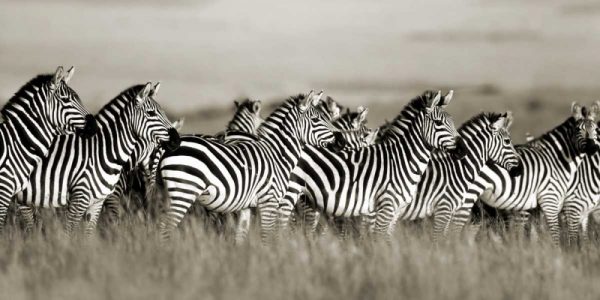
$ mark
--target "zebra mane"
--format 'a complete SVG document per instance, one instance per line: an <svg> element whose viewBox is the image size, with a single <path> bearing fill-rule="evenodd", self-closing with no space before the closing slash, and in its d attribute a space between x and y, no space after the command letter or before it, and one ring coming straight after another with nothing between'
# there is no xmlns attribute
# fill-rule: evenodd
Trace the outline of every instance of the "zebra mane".
<svg viewBox="0 0 600 300"><path fill-rule="evenodd" d="M135 96L146 86L142 85L135 85L126 89L121 92L102 107L99 111L97 115L100 115L101 113L109 111L116 103L123 102L126 106L129 102L126 101L135 101ZM118 110L121 111L121 109Z"/></svg>
<svg viewBox="0 0 600 300"><path fill-rule="evenodd" d="M417 112L425 109L428 100L434 98L436 95L438 93L432 90L427 90L420 95L414 98L407 103L402 110L392 121L388 122L380 128L379 138L385 139L392 135L394 130L392 130L396 124L405 124L407 125L412 122Z"/></svg>
<svg viewBox="0 0 600 300"><path fill-rule="evenodd" d="M464 122L458 129L459 132L463 130L466 128L470 127L481 121L486 119L489 120L489 124L491 124L497 121L504 114L493 112L483 112L474 116L470 119Z"/></svg>
<svg viewBox="0 0 600 300"><path fill-rule="evenodd" d="M528 147L532 145L538 145L539 142L546 139L549 136L554 133L558 131L564 130L570 125L575 123L575 119L571 116L572 117L567 118L564 122L557 126L544 133L538 137L531 140L525 143L526 144L515 145L516 148L519 148Z"/></svg>
<svg viewBox="0 0 600 300"><path fill-rule="evenodd" d="M266 126L269 124L273 124L275 120L280 120L281 116L286 114L294 107L299 105L300 100L305 98L305 94L297 94L299 95L289 97L277 108L268 116L257 130L257 135L261 135L264 131Z"/></svg>
<svg viewBox="0 0 600 300"><path fill-rule="evenodd" d="M14 108L15 104L22 103L25 101L23 100L31 97L26 93L30 93L34 92L33 87L39 88L45 84L49 83L53 79L53 74L42 74L37 76L21 87L9 100L2 108L0 112L5 118L7 112Z"/></svg>

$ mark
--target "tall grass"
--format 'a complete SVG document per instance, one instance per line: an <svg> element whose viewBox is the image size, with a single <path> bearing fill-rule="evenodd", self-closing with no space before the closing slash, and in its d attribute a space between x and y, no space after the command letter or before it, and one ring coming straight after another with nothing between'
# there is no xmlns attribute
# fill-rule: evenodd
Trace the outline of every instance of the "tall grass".
<svg viewBox="0 0 600 300"><path fill-rule="evenodd" d="M509 237L504 243L494 243L485 236L472 245L456 240L434 247L429 238L429 227L399 226L391 244L356 239L343 241L327 234L314 238L307 238L298 232L280 237L274 245L261 246L256 230L252 231L248 243L236 246L230 239L206 230L201 221L190 218L168 244L161 244L156 234L156 223L147 224L134 218L126 218L118 224L102 227L97 236L88 241L65 238L60 223L52 219L44 224L46 233L36 232L26 236L14 225L0 241L0 298L5 299L199 299L369 299L373 298L388 299L413 298L434 299L537 299L596 298L600 291L597 279L600 274L600 251L594 247L577 250L555 249L546 237L537 242L520 241Z"/></svg>

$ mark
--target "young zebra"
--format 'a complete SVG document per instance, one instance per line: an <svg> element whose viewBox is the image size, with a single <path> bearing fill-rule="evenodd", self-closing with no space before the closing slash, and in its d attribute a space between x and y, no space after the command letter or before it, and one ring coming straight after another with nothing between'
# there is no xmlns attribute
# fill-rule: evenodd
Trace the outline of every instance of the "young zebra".
<svg viewBox="0 0 600 300"><path fill-rule="evenodd" d="M22 87L0 111L5 121L0 124L0 184L0 232L4 227L8 208L13 196L27 186L29 175L33 170L48 153L52 143L58 135L76 132L87 138L96 132L96 124L93 118L82 105L77 93L67 85L74 72L72 67L66 74L60 66L54 75L39 75Z"/></svg>
<svg viewBox="0 0 600 300"><path fill-rule="evenodd" d="M120 176L122 170L127 164L138 142L159 144L168 140L173 148L179 144L179 136L166 117L164 112L151 95L153 90L152 83L144 85L136 85L124 91L102 108L96 116L99 132L93 138L83 139L74 135L62 136L53 143L50 153L34 171L30 177L31 184L19 195L18 202L23 204L21 213L31 222L31 207L59 207L68 205L66 231L69 235L78 225L86 210L88 222L86 230L88 234L93 230L105 197L111 193Z"/></svg>
<svg viewBox="0 0 600 300"><path fill-rule="evenodd" d="M511 176L505 169L493 164L484 167L466 194L463 203L463 207L457 212L453 224L459 232L469 218L472 207L478 198L487 204L498 209L511 211L518 214L522 224L527 220L527 211L535 208L539 205L544 214L552 239L556 245L559 241L559 227L558 216L569 188L579 165L586 154L592 154L597 151L595 113L588 114L585 109L573 102L572 111L572 116L558 126L537 139L516 147L523 164L523 174L518 177Z"/></svg>
<svg viewBox="0 0 600 300"><path fill-rule="evenodd" d="M577 245L580 241L582 246L588 244L588 228L589 216L597 213L600 209L600 152L584 157L584 158L575 175L573 183L565 200L562 212L563 212L567 221L569 245ZM600 108L600 103L596 102L593 107Z"/></svg>
<svg viewBox="0 0 600 300"><path fill-rule="evenodd" d="M306 146L298 164L293 170L285 197L280 208L282 229L286 227L291 212L301 194L306 194L310 205L334 217L367 216L376 217L377 232L390 234L399 210L408 204L419 180L427 166L433 149L441 149L452 152L459 158L464 155L464 149L452 120L444 108L451 100L452 93L442 99L440 92L427 91L422 95L412 100L394 121L391 128L384 133L383 141L374 145L352 151L345 151L334 153L326 149Z"/></svg>
<svg viewBox="0 0 600 300"><path fill-rule="evenodd" d="M458 131L464 142L467 150L466 158L457 161L444 153L435 153L425 173L420 181L413 201L400 212L400 220L413 220L434 216L433 239L435 243L440 236L445 236L454 213L462 206L461 202L469 186L486 163L493 162L507 170L511 177L522 175L523 167L512 143L509 131L512 121L512 114L509 112L505 114L485 113L479 114L463 124Z"/></svg>
<svg viewBox="0 0 600 300"><path fill-rule="evenodd" d="M105 210L107 210L110 219L114 220L118 218L119 210L124 193L127 191L135 193L140 200L139 203L123 203L125 210L129 212L143 207L147 213L150 208L151 202L145 198L155 195L153 190L156 177L156 172L158 164L166 150L163 145L145 145L139 142L133 153L128 166L124 171L113 193L106 198L105 203ZM246 99L240 102L234 100L235 108L235 112L233 118L228 124L225 131L215 135L215 138L228 143L233 143L240 140L244 140L255 139L257 129L264 120L260 117L261 103L259 100L254 100ZM182 126L183 120L173 124L173 127L177 129ZM142 149L149 150L142 153Z"/></svg>
<svg viewBox="0 0 600 300"><path fill-rule="evenodd" d="M321 100L322 92L316 95L312 91L308 95L291 98L273 112L258 129L258 141L243 141L230 145L200 137L184 137L180 148L174 152L166 154L160 163L159 170L166 188L170 206L165 217L159 225L163 238L168 238L172 230L177 226L193 203L197 200L210 210L221 212L230 212L241 211L245 214L249 214L248 207L258 206L261 226L261 237L264 243L269 237L275 222L277 205L285 190L286 181L302 150L303 145L327 146L334 141L329 116L318 106ZM249 216L241 216L240 220L247 220Z"/></svg>

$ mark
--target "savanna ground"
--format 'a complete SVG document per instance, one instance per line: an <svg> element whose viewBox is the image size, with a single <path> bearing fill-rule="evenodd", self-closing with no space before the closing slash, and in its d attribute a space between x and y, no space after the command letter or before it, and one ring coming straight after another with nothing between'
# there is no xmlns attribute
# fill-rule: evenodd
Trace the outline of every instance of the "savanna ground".
<svg viewBox="0 0 600 300"><path fill-rule="evenodd" d="M525 133L540 134L567 119L571 100L588 104L599 99L600 4L586 1L497 1L493 0L412 2L386 0L375 3L359 0L291 1L257 0L250 5L226 0L128 1L22 1L0 0L0 101L5 101L24 83L39 72L52 72L60 63L78 68L71 83L91 111L95 111L120 91L133 84L159 80L163 82L158 99L173 118L186 116L185 133L214 133L220 131L232 114L232 99L248 96L264 100L264 117L282 97L319 88L346 106L366 105L370 108L369 125L374 127L395 116L409 99L427 89L455 89L455 101L447 108L459 124L481 111L514 111L513 141L524 142ZM270 246L261 246L255 227L246 245L234 246L232 241L206 229L201 220L189 218L174 239L166 245L158 245L155 222L146 223L127 215L116 225L101 225L97 237L89 242L71 241L62 235L60 222L48 217L45 232L24 236L13 221L0 239L0 299L218 299L241 298L264 299L366 299L373 298L534 299L597 298L600 291L600 255L597 232L592 231L592 246L579 250L553 248L542 228L540 241L522 242L509 233L503 243L493 242L485 233L473 246L458 240L434 248L430 240L428 223L422 228L400 223L391 244L360 240L341 241L329 234L310 240L297 231Z"/></svg>

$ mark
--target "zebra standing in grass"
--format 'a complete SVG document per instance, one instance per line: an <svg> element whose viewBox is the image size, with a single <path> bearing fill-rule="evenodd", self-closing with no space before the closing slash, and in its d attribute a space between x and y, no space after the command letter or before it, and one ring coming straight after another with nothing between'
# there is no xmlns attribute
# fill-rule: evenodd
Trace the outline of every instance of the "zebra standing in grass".
<svg viewBox="0 0 600 300"><path fill-rule="evenodd" d="M298 164L292 173L286 194L280 208L282 228L286 227L291 212L301 194L306 194L310 205L334 217L367 216L376 217L377 233L391 234L399 209L408 204L419 180L426 168L434 148L453 152L458 158L462 157L464 149L452 120L444 108L450 102L452 94L442 98L440 92L427 91L422 95L412 100L392 123L390 129L384 132L384 141L371 146L351 151L334 153L326 149L306 146Z"/></svg>
<svg viewBox="0 0 600 300"><path fill-rule="evenodd" d="M585 108L573 102L572 111L572 116L555 128L538 138L516 148L523 163L523 174L518 177L513 177L504 169L494 164L485 166L467 192L462 208L456 213L459 217L454 219L455 230L459 232L469 218L472 207L478 198L493 207L513 212L522 226L529 216L527 211L539 206L543 212L554 243L558 244L560 235L558 217L569 187L584 156L592 154L597 151L596 139L597 135L596 131L597 125L594 120L598 107L593 108L593 113L588 114Z"/></svg>
<svg viewBox="0 0 600 300"><path fill-rule="evenodd" d="M59 135L76 132L85 137L89 137L95 133L95 120L82 105L77 93L67 85L74 72L73 68L64 74L63 68L59 67L54 75L39 75L30 81L17 92L1 110L1 114L5 121L0 126L0 180L0 230L3 229L9 205L13 196L28 185L28 177L33 170L48 153L52 143Z"/></svg>
<svg viewBox="0 0 600 300"><path fill-rule="evenodd" d="M121 174L123 167L127 165L138 142L159 144L168 141L173 148L179 144L179 136L165 115L161 107L154 101L152 83L144 85L136 85L124 91L102 108L97 115L98 134L87 140L74 135L62 136L53 143L49 156L36 168L30 177L31 184L19 195L18 202L22 204L21 212L31 228L32 218L32 207L59 207L68 205L66 232L71 234L87 211L88 224L85 232L90 233L94 227L105 197L111 193Z"/></svg>
<svg viewBox="0 0 600 300"><path fill-rule="evenodd" d="M130 191L136 194L140 200L137 206L138 208L143 207L147 212L152 201L147 201L146 197L152 197L156 175L156 170L161 157L163 156L166 150L164 146L158 145L145 145L138 143L129 163L129 165L124 171L113 193L106 198L105 203L105 209L112 220L118 219L119 209L123 196L126 191ZM254 139L258 127L264 120L260 117L261 103L259 100L254 100L246 99L240 102L234 101L236 111L232 119L228 124L225 131L214 136L224 142L232 143L236 141L243 140ZM183 120L174 122L173 127L179 130L183 123ZM129 203L125 206L126 211L132 212L133 203ZM142 153L142 149L148 149L148 151Z"/></svg>
<svg viewBox="0 0 600 300"><path fill-rule="evenodd" d="M567 219L569 244L574 245L581 241L582 245L587 244L589 238L588 233L588 228L589 216L594 214L600 211L600 153L594 153L596 154L585 156L576 173L570 191L567 196L562 211ZM593 106L600 109L600 102L597 101Z"/></svg>
<svg viewBox="0 0 600 300"><path fill-rule="evenodd" d="M193 203L197 200L210 210L220 212L232 212L241 211L240 222L248 222L250 212L244 208L258 206L261 226L261 237L264 242L269 237L275 222L277 205L285 190L285 185L292 169L295 165L305 144L325 146L334 142L331 121L325 111L318 107L321 100L322 92L318 94L311 92L307 96L302 95L289 99L271 114L259 128L257 141L241 142L229 145L200 137L183 137L180 149L165 155L159 166L159 171L165 186L170 206L165 217L159 225L163 238L168 238L172 230L177 226Z"/></svg>
<svg viewBox="0 0 600 300"><path fill-rule="evenodd" d="M452 159L448 154L438 152L434 154L427 170L419 182L417 190L413 200L400 214L400 220L414 220L434 216L433 240L437 241L440 236L445 236L454 213L462 206L462 200L468 188L485 164L489 162L497 163L509 172L512 177L522 175L523 167L511 140L509 129L512 123L512 116L510 112L505 114L485 113L479 114L463 124L458 131L464 142L467 150L466 157L461 160Z"/></svg>

